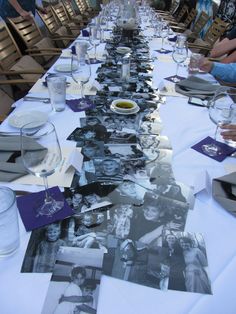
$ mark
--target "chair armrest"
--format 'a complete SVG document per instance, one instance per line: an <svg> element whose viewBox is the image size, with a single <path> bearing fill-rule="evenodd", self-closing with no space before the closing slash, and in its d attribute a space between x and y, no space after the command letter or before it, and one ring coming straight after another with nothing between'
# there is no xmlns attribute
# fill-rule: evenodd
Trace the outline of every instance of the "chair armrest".
<svg viewBox="0 0 236 314"><path fill-rule="evenodd" d="M0 85L11 85L26 84L32 84L36 83L38 79L14 79L10 80L0 80Z"/></svg>
<svg viewBox="0 0 236 314"><path fill-rule="evenodd" d="M44 74L45 72L44 70L34 69L30 70L20 70L2 71L0 69L0 75L10 75L25 74Z"/></svg>
<svg viewBox="0 0 236 314"><path fill-rule="evenodd" d="M34 57L38 56L36 57L52 56L60 56L61 54L61 52L51 52L51 53L49 52L41 53L37 51L34 52L36 53L30 53L29 55L33 57Z"/></svg>
<svg viewBox="0 0 236 314"><path fill-rule="evenodd" d="M45 51L58 52L62 52L62 49L60 48L40 48L34 47L36 48L29 48L24 51L29 52L40 52Z"/></svg>

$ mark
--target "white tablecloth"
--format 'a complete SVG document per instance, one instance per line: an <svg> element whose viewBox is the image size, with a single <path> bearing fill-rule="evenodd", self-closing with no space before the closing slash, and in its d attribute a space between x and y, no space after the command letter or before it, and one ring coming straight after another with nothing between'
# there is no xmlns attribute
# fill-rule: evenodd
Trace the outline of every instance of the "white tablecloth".
<svg viewBox="0 0 236 314"><path fill-rule="evenodd" d="M236 219L224 210L221 206L217 204L205 190L195 196L196 198L194 210L189 212L185 231L201 232L205 238L213 295L204 295L170 290L166 292L103 276L101 281L98 310L98 314L155 314L159 313L184 314L232 314L236 313L236 300L235 296L236 286ZM207 109L189 105L185 97L167 97L165 104L161 106L160 112L164 127L162 134L168 136L173 146L173 168L176 180L192 186L197 178L204 176L207 169L210 179L225 174L225 164L236 164L235 158L229 157L222 163L217 162L198 153L190 148L194 144L209 135L213 135L215 126L209 119ZM27 274L20 271L30 233L26 233L20 221L20 233L21 243L20 248L13 256L0 260L0 312L4 314L37 314L41 312L51 275L34 273ZM66 143L65 138L78 126L79 118L85 113L73 113L68 107L63 113L51 113L48 119L55 124L61 143ZM154 80L156 87L165 77L175 74L176 65L169 61L165 61L161 58L154 62ZM41 110L49 110L49 105L40 103L20 102L16 110L31 108ZM0 130L12 130L6 121L1 125ZM179 75L187 75L186 68L180 67ZM156 47L161 43L153 40L151 47ZM37 187L31 187L31 190L37 190Z"/></svg>

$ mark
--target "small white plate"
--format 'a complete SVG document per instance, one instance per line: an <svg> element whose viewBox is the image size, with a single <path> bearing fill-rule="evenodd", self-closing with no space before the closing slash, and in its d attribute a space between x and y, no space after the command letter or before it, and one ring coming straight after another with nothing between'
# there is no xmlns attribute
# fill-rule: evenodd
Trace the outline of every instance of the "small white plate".
<svg viewBox="0 0 236 314"><path fill-rule="evenodd" d="M128 47L119 47L116 49L117 53L122 54L130 53L131 51L132 50Z"/></svg>
<svg viewBox="0 0 236 314"><path fill-rule="evenodd" d="M71 64L59 64L55 66L54 69L55 70L59 72L66 73L70 72L72 71L70 70L75 71L78 69L77 65L73 65L72 70L71 68Z"/></svg>
<svg viewBox="0 0 236 314"><path fill-rule="evenodd" d="M131 110L128 112L123 112L117 111L117 108L112 105L110 107L111 111L117 114L126 115L136 114L140 109L139 105L138 107L137 105L131 112Z"/></svg>
<svg viewBox="0 0 236 314"><path fill-rule="evenodd" d="M9 125L16 128L20 128L26 124L28 123L32 123L30 128L38 127L46 123L48 119L48 115L46 113L38 111L19 111L14 114L10 115L9 119L8 120Z"/></svg>

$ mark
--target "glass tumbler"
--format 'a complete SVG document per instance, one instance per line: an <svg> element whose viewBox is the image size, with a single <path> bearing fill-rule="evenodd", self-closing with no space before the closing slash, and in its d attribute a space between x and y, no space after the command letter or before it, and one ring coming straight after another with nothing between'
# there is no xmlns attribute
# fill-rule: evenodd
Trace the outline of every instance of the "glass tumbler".
<svg viewBox="0 0 236 314"><path fill-rule="evenodd" d="M15 193L9 188L0 186L0 198L1 202L0 203L0 257L8 255L14 252L19 246L19 230L17 210Z"/></svg>
<svg viewBox="0 0 236 314"><path fill-rule="evenodd" d="M57 112L63 111L65 109L66 95L66 77L62 76L53 76L47 78L47 81L52 109Z"/></svg>

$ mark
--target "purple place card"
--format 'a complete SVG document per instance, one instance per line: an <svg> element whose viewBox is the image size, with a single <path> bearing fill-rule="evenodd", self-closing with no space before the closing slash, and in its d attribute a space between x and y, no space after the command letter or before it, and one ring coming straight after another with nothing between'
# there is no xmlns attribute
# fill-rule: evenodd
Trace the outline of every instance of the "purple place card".
<svg viewBox="0 0 236 314"><path fill-rule="evenodd" d="M155 51L162 54L167 54L172 52L172 50L153 50Z"/></svg>
<svg viewBox="0 0 236 314"><path fill-rule="evenodd" d="M86 103L81 104L82 99L80 98L81 99L76 99L66 100L66 104L69 106L72 111L77 112L85 111L91 109L93 109L95 106L90 100L86 98Z"/></svg>
<svg viewBox="0 0 236 314"><path fill-rule="evenodd" d="M51 216L43 215L38 215L38 209L43 205L45 197L45 190L35 193L28 194L24 196L17 198L17 204L20 215L26 229L28 231L50 224L56 221L59 221L74 214L73 209L69 207L69 206L65 200L63 194L58 187L53 187L48 189L49 195L51 195L56 201L63 202L63 207L59 211L55 213Z"/></svg>
<svg viewBox="0 0 236 314"><path fill-rule="evenodd" d="M185 78L185 77L173 75L173 76L168 77L164 78L164 79L173 83L177 83L182 80L187 78ZM174 80L175 78L176 80L177 81Z"/></svg>
<svg viewBox="0 0 236 314"><path fill-rule="evenodd" d="M228 156L235 152L236 152L236 149L228 145L221 142L216 141L212 138L211 137L207 137L198 143L192 146L191 148L206 156L211 158L219 162L221 162ZM206 153L203 151L202 146L205 145L210 145L208 144L213 144L217 145L220 149L220 151L218 155L214 156L210 156Z"/></svg>

